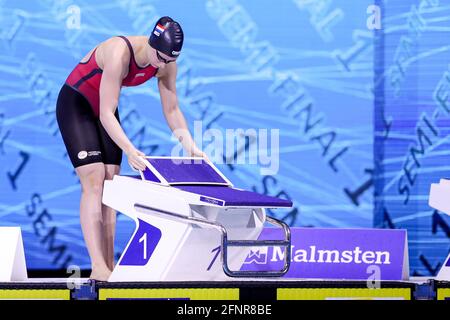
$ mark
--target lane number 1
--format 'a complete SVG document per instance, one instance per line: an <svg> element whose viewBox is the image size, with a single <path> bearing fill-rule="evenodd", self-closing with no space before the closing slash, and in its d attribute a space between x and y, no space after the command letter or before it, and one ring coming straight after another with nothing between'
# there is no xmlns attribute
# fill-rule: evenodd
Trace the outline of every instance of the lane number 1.
<svg viewBox="0 0 450 320"><path fill-rule="evenodd" d="M139 239L139 243L143 242L143 259L146 260L147 260L147 233L144 233L142 237Z"/></svg>

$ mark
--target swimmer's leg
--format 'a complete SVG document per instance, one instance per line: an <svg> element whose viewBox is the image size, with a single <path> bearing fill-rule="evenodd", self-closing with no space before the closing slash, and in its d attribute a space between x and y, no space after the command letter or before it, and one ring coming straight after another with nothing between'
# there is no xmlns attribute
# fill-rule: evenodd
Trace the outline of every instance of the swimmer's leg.
<svg viewBox="0 0 450 320"><path fill-rule="evenodd" d="M103 185L105 178L105 165L101 162L97 162L80 166L75 169L80 180L82 190L80 204L80 219L84 237L91 260L92 268L92 272L90 278L101 281L107 281L111 273L111 269L108 267L103 249L105 245L105 237L103 225L102 206L102 199Z"/></svg>
<svg viewBox="0 0 450 320"><path fill-rule="evenodd" d="M113 209L103 204L102 205L103 228L104 240L105 238L104 245L105 243L104 252L104 257L107 265L110 270L114 270L114 242L115 238L116 216L116 211ZM105 180L112 180L113 176L119 174L120 170L120 165L106 164L104 165L105 171Z"/></svg>

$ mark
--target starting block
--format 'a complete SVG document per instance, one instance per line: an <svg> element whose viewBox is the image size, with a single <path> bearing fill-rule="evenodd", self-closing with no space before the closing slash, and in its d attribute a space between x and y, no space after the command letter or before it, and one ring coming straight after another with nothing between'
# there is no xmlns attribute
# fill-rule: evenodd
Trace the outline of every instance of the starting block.
<svg viewBox="0 0 450 320"><path fill-rule="evenodd" d="M439 183L435 183L431 185L429 200L429 205L433 208L438 210L450 216L450 179L441 179ZM435 279L445 281L450 281L450 254L449 254Z"/></svg>
<svg viewBox="0 0 450 320"><path fill-rule="evenodd" d="M114 176L112 180L105 181L102 201L106 205L126 215L135 221L135 230L108 281L206 281L227 280L231 277L281 277L288 271L291 259L291 236L289 227L283 222L266 215L265 208L293 207L290 201L234 188L229 180L211 163L203 158L181 157L146 157L147 168L137 176ZM251 248L263 246L277 246L285 249L284 266L279 270L255 271L244 271L240 270ZM257 240L266 221L283 230L283 239L272 240Z"/></svg>
<svg viewBox="0 0 450 320"><path fill-rule="evenodd" d="M28 279L27 272L26 263L22 238L21 227L0 227L0 282L24 281Z"/></svg>

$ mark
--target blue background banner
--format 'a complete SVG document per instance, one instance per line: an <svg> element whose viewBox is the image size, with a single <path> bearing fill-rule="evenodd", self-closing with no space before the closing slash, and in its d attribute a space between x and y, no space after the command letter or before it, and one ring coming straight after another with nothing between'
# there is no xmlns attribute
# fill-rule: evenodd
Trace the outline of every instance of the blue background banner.
<svg viewBox="0 0 450 320"><path fill-rule="evenodd" d="M131 0L96 1L69 0L53 1L47 0L23 1L0 0L0 225L18 225L22 227L28 267L34 269L58 269L74 264L86 269L90 266L79 223L80 185L66 154L55 118L55 104L59 89L72 69L86 53L100 42L117 35L148 35L159 16L168 15L180 22L185 34L184 48L178 63L177 89L180 106L192 130L195 120L202 120L202 129L280 129L280 160L278 174L261 176L261 164L237 164L233 159L250 148L255 141L250 135L235 151L220 155L230 163L217 166L238 187L292 200L294 208L269 212L293 226L349 228L383 227L408 229L412 274L433 275L449 250L449 218L427 207L429 184L447 175L448 146L447 131L450 80L449 1L427 0L354 1L334 0L195 0L191 1ZM156 81L152 80L142 86L122 89L119 110L124 129L134 144L148 155L169 155L175 144L162 113ZM116 244L117 256L122 251L134 227L126 217L119 215ZM382 28L378 31L368 27L374 3L381 8ZM418 174L414 183L407 179L404 168L406 162ZM413 153L418 157L406 161L411 148L420 148L420 140L424 145L424 152ZM130 174L131 170L124 158L122 174ZM419 133L422 126L427 132L428 140ZM432 117L440 109L438 120Z"/></svg>
<svg viewBox="0 0 450 320"><path fill-rule="evenodd" d="M429 207L428 198L431 183L437 183L441 178L449 177L450 79L450 52L449 27L450 1L379 1L385 16L383 28L376 36L374 88L375 96L375 152L374 157L375 179L375 198L374 223L375 227L403 228L408 230L408 237L410 244L411 274L418 276L436 274L449 252L450 236L449 217L443 215Z"/></svg>

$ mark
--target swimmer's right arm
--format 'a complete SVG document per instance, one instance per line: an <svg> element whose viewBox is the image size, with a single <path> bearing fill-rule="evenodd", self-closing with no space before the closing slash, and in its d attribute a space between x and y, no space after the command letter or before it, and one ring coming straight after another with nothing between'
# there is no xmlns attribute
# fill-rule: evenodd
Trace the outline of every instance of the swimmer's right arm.
<svg viewBox="0 0 450 320"><path fill-rule="evenodd" d="M128 70L128 64L130 57L129 51L125 43L121 41L113 41L104 44L103 51L103 71L100 86L100 121L108 134L111 138L127 155L129 164L135 169L144 170L146 166L142 159L145 154L135 148L124 132L120 124L117 120L114 114L117 109L122 80L125 76Z"/></svg>

